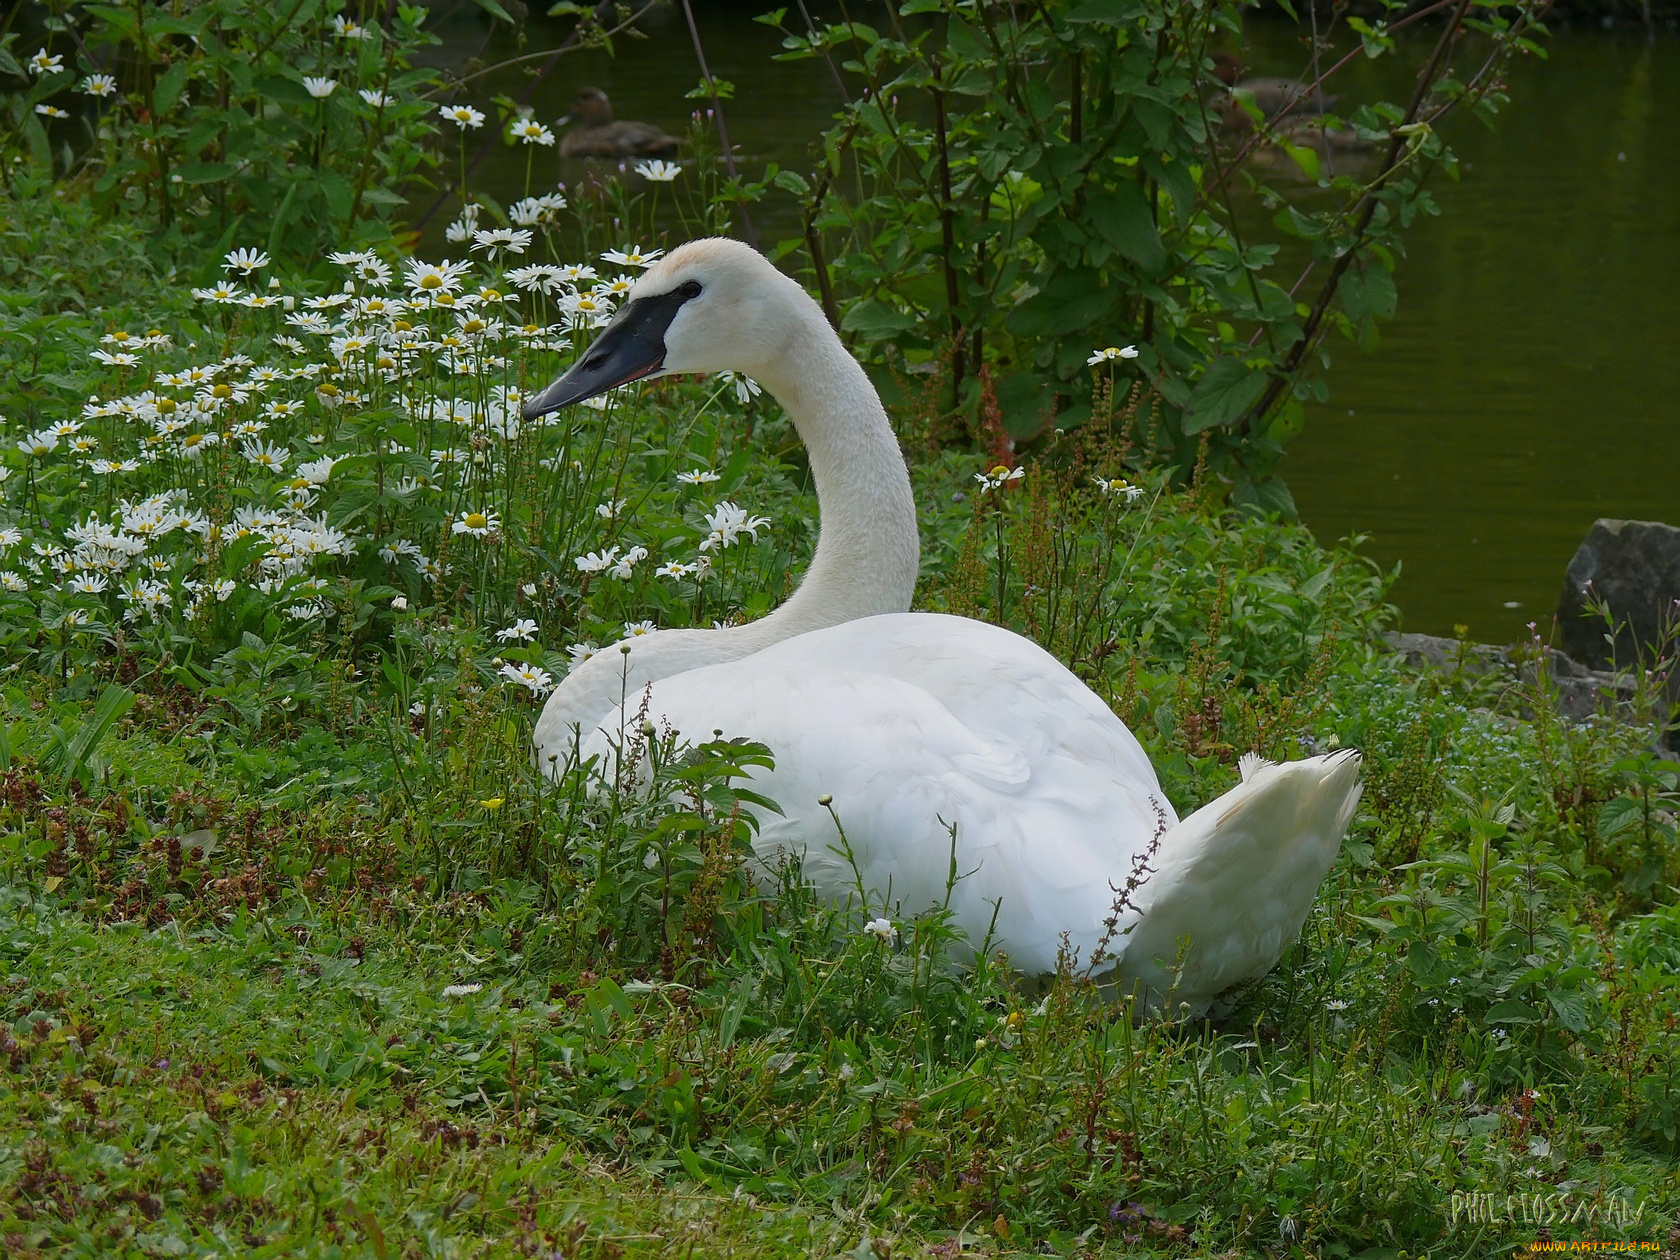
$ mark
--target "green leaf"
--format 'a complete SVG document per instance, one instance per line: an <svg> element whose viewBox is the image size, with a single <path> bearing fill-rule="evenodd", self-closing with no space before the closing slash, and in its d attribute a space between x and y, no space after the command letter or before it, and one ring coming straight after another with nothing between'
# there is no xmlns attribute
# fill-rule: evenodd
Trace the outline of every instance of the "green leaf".
<svg viewBox="0 0 1680 1260"><path fill-rule="evenodd" d="M188 61L182 59L170 66L156 83L154 91L154 104L159 115L167 114L174 106L181 93L192 67Z"/></svg>
<svg viewBox="0 0 1680 1260"><path fill-rule="evenodd" d="M1392 276L1380 264L1367 267L1364 271L1349 270L1342 278L1338 286L1338 295L1347 314L1356 321L1362 321L1373 316L1392 318L1397 305L1397 292Z"/></svg>
<svg viewBox="0 0 1680 1260"><path fill-rule="evenodd" d="M1066 15L1066 20L1071 23L1091 23L1111 25L1119 25L1133 21L1144 12L1143 6L1126 0L1089 0Z"/></svg>
<svg viewBox="0 0 1680 1260"><path fill-rule="evenodd" d="M287 189L275 214L268 240L267 251L272 258L280 254L280 243L283 239L285 230L289 222L300 184L294 180Z"/></svg>
<svg viewBox="0 0 1680 1260"><path fill-rule="evenodd" d="M865 337L876 339L904 331L915 326L919 322L915 316L898 311L875 299L864 299L851 307L842 320L842 330L862 333Z"/></svg>
<svg viewBox="0 0 1680 1260"><path fill-rule="evenodd" d="M1538 1022L1538 1018L1530 1006L1520 1001L1507 999L1490 1008L1484 1017L1486 1023L1525 1024Z"/></svg>
<svg viewBox="0 0 1680 1260"><path fill-rule="evenodd" d="M1112 190L1093 196L1088 203L1091 220L1103 238L1123 256L1138 265L1146 275L1157 275L1166 265L1166 254L1158 230L1155 213L1136 182L1127 181Z"/></svg>
<svg viewBox="0 0 1680 1260"><path fill-rule="evenodd" d="M301 82L282 76L266 76L255 80L252 87L263 97L282 103L301 105L315 105L315 98L311 97Z"/></svg>
<svg viewBox="0 0 1680 1260"><path fill-rule="evenodd" d="M354 198L353 189L343 176L329 168L324 168L319 173L319 182L328 203L329 211L335 219L347 220L350 214Z"/></svg>
<svg viewBox="0 0 1680 1260"><path fill-rule="evenodd" d="M750 977L742 976L731 990L730 998L722 1013L719 1023L719 1051L727 1050L732 1043L744 1015L754 996L754 987Z"/></svg>
<svg viewBox="0 0 1680 1260"><path fill-rule="evenodd" d="M1254 404L1265 390L1266 378L1262 372L1251 370L1240 358L1220 357L1211 362L1193 389L1183 414L1182 433L1191 436L1210 428L1232 424Z"/></svg>
<svg viewBox="0 0 1680 1260"><path fill-rule="evenodd" d="M477 0L478 4L487 12L510 25L515 25L514 19L498 0Z"/></svg>
<svg viewBox="0 0 1680 1260"><path fill-rule="evenodd" d="M1310 179L1317 180L1321 173L1319 154L1314 149L1292 144L1285 140L1280 143L1287 154Z"/></svg>
<svg viewBox="0 0 1680 1260"><path fill-rule="evenodd" d="M199 184L216 182L227 178L232 175L235 168L231 164L211 162L188 162L177 168L174 172L184 184Z"/></svg>
<svg viewBox="0 0 1680 1260"><path fill-rule="evenodd" d="M111 727L135 702L135 695L126 688L113 684L106 687L89 718L84 722L66 748L63 778L66 784L78 776L84 764L97 748Z"/></svg>

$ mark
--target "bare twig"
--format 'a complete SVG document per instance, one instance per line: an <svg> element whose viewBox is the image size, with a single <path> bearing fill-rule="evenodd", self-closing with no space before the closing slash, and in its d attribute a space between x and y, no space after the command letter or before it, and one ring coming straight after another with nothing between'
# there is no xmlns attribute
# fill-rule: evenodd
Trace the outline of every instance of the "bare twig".
<svg viewBox="0 0 1680 1260"><path fill-rule="evenodd" d="M1303 326L1301 335L1286 359L1281 372L1272 378L1262 396L1242 421L1245 429L1269 411L1300 367L1315 340L1315 336L1336 295L1340 279L1359 254L1359 246L1375 214L1381 194L1399 167L1410 140L1410 131L1434 85L1436 74L1449 48L1454 44L1471 0L1456 0L1454 9L1419 77L1402 123L1391 130L1390 144L1378 174L1366 189L1360 201L1351 240L1336 259Z"/></svg>

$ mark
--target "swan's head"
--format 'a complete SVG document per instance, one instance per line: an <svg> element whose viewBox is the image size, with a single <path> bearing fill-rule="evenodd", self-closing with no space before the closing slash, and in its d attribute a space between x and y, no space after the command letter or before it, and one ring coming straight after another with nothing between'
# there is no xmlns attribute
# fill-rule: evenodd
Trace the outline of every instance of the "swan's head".
<svg viewBox="0 0 1680 1260"><path fill-rule="evenodd" d="M649 268L635 283L615 317L565 374L526 403L523 414L528 421L638 379L677 373L708 374L728 369L759 377L772 371L783 356L793 329L822 314L800 287L747 245L721 237L685 243Z"/></svg>

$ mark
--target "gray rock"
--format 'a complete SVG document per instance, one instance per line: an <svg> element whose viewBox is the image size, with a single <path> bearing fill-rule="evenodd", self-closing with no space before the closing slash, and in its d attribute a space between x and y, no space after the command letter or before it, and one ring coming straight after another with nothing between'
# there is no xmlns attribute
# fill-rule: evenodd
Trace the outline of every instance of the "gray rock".
<svg viewBox="0 0 1680 1260"><path fill-rule="evenodd" d="M1561 647L1568 655L1594 669L1630 668L1643 658L1649 662L1657 652L1671 652L1680 626L1680 528L1655 522L1602 519L1596 521L1569 564L1556 613ZM1613 653L1605 621L1591 604L1602 603L1618 626Z"/></svg>
<svg viewBox="0 0 1680 1260"><path fill-rule="evenodd" d="M1484 683L1506 690L1534 686L1537 676L1535 649L1527 645L1500 647L1420 634L1386 632L1381 638L1412 667L1450 673L1465 683ZM1636 684L1627 676L1588 668L1561 651L1550 648L1542 648L1554 688L1558 713L1575 722L1601 712L1632 718Z"/></svg>

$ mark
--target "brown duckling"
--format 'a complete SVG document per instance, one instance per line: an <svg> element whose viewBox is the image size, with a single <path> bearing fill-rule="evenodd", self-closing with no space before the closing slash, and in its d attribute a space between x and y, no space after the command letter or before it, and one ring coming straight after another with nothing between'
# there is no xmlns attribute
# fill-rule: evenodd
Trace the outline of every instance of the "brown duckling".
<svg viewBox="0 0 1680 1260"><path fill-rule="evenodd" d="M581 88L573 101L571 114L560 121L574 124L561 140L561 155L567 158L590 158L668 157L676 154L680 141L652 125L634 121L614 121L609 99L601 89L594 87Z"/></svg>

